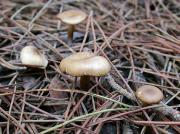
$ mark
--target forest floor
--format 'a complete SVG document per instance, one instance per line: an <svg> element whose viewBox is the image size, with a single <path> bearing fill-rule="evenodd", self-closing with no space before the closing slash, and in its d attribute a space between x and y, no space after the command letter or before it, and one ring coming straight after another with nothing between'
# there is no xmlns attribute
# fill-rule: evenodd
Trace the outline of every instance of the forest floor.
<svg viewBox="0 0 180 134"><path fill-rule="evenodd" d="M150 134L176 134L180 133L180 32L180 0L0 0L0 134L26 133L33 134L41 133L66 134ZM105 57L111 63L111 70L106 76L95 78L91 76L90 83L90 88L86 90L80 89L79 82L79 77L74 77L64 73L60 70L59 65L62 59L70 55L80 51L89 51ZM70 45L67 40L67 31L68 25L62 22L57 18L57 14L72 9L76 9L84 11L87 15L86 20L76 26L72 43ZM27 66L21 63L20 54L22 48L29 45L37 47L48 59L48 65L45 69ZM135 95L136 90L143 85L151 85L159 88L162 92L164 97L160 103L146 106L142 105Z"/></svg>

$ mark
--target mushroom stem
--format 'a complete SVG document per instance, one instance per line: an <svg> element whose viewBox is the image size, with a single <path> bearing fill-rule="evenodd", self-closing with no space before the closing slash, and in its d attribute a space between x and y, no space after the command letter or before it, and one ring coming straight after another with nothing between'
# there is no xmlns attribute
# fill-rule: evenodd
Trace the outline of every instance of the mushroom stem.
<svg viewBox="0 0 180 134"><path fill-rule="evenodd" d="M72 43L73 37L73 33L75 30L75 25L69 25L68 30L68 43Z"/></svg>
<svg viewBox="0 0 180 134"><path fill-rule="evenodd" d="M80 79L80 88L87 91L89 89L90 77L91 76L86 76L88 75L84 76L81 76Z"/></svg>

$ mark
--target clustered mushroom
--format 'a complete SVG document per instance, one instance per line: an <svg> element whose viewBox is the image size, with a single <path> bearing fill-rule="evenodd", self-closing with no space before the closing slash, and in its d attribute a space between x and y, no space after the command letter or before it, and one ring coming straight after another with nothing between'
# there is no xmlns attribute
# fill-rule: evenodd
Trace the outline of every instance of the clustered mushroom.
<svg viewBox="0 0 180 134"><path fill-rule="evenodd" d="M159 103L163 98L163 94L161 90L158 88L154 86L148 85L144 85L137 89L136 94L136 96L140 101L143 105L150 105Z"/></svg>
<svg viewBox="0 0 180 134"><path fill-rule="evenodd" d="M48 60L46 59L45 55L44 55L34 46L27 46L25 47L21 50L20 57L22 64L24 64L24 65L33 67L46 68L48 64Z"/></svg>
<svg viewBox="0 0 180 134"><path fill-rule="evenodd" d="M71 55L62 60L60 64L60 69L61 71L73 76L80 77L80 88L84 90L87 90L89 84L90 78L90 76L103 76L107 74L110 70L111 68L110 64L107 60L107 59L101 56L98 56L93 53L87 52L80 52Z"/></svg>
<svg viewBox="0 0 180 134"><path fill-rule="evenodd" d="M73 33L75 30L75 25L79 24L80 23L85 20L87 16L86 13L80 10L67 10L69 11L65 11L63 12L58 14L57 17L63 22L69 25L68 32L68 40L71 44L73 37Z"/></svg>

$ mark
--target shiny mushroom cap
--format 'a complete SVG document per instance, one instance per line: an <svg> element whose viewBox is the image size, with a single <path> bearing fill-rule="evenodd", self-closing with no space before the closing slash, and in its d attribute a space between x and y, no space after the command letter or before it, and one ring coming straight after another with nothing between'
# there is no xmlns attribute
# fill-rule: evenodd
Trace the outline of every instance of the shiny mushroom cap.
<svg viewBox="0 0 180 134"><path fill-rule="evenodd" d="M84 11L78 10L67 10L69 11L65 11L63 12L58 14L57 17L62 21L65 23L72 25L78 24L85 20L87 16L86 13L82 12Z"/></svg>
<svg viewBox="0 0 180 134"><path fill-rule="evenodd" d="M138 89L137 88L136 94L137 98L143 103L141 104L147 105L156 104L160 102L163 98L163 94L160 89L154 86L149 85L145 85L143 86Z"/></svg>
<svg viewBox="0 0 180 134"><path fill-rule="evenodd" d="M74 54L68 57L67 57L61 61L60 65L60 69L61 71L71 75L74 76L103 76L107 74L110 70L111 68L110 64L107 60L107 59L101 56L97 56L93 53L85 52L80 52L75 54Z"/></svg>
<svg viewBox="0 0 180 134"><path fill-rule="evenodd" d="M48 60L46 58L36 47L32 46L27 46L25 47L21 50L20 57L22 63L28 66L37 67L45 68L47 66L48 62Z"/></svg>

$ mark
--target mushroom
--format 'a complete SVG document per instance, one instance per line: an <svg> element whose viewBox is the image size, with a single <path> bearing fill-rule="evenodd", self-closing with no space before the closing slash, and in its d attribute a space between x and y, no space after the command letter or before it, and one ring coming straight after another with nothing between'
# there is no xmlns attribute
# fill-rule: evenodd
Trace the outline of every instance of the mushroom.
<svg viewBox="0 0 180 134"><path fill-rule="evenodd" d="M69 11L65 11L63 12L58 14L57 17L63 22L69 25L68 32L68 41L71 42L72 42L73 37L73 33L75 29L75 25L80 23L85 20L87 16L86 13L80 10L67 10Z"/></svg>
<svg viewBox="0 0 180 134"><path fill-rule="evenodd" d="M48 60L46 58L36 47L32 46L28 46L24 47L21 51L20 56L21 61L24 65L33 67L46 68L47 64L48 64Z"/></svg>
<svg viewBox="0 0 180 134"><path fill-rule="evenodd" d="M85 90L86 89L87 89L89 84L90 78L90 76L103 76L107 74L110 70L111 68L110 64L107 60L107 59L101 56L98 56L93 53L87 52L80 52L69 56L62 60L60 64L60 69L61 71L73 76L80 77L80 88Z"/></svg>
<svg viewBox="0 0 180 134"><path fill-rule="evenodd" d="M159 103L163 98L163 94L161 90L158 88L154 86L148 85L144 85L137 89L136 94L136 96L140 101L143 105L150 105Z"/></svg>

